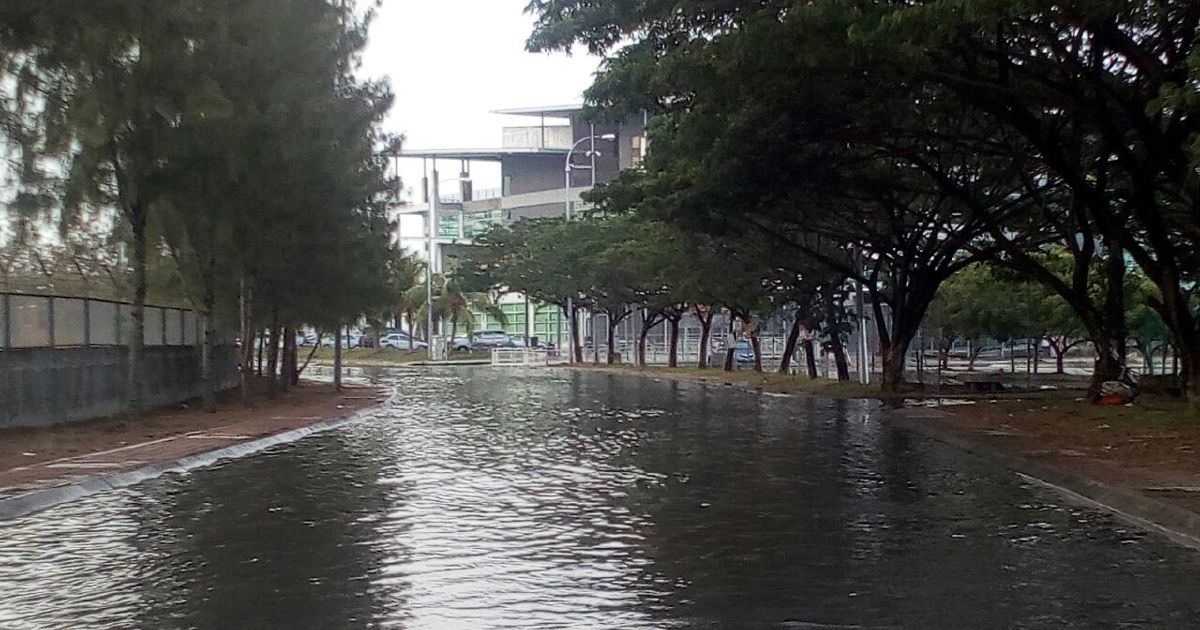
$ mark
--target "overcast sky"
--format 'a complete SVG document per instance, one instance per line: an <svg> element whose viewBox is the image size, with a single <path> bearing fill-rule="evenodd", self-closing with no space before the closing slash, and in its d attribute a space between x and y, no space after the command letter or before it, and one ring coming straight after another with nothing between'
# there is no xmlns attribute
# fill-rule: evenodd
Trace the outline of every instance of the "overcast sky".
<svg viewBox="0 0 1200 630"><path fill-rule="evenodd" d="M388 130L406 134L409 149L462 148L499 148L502 126L535 124L536 119L493 115L492 110L516 107L570 104L580 102L599 61L579 50L573 57L563 53L539 54L525 52L524 43L532 28L532 17L522 12L528 0L385 0L372 29L361 75L369 77L389 76L397 98L386 125ZM475 166L472 175L477 189L500 187L498 170ZM419 159L402 168L406 188L419 192L421 172ZM440 166L442 180L457 177L457 165Z"/></svg>

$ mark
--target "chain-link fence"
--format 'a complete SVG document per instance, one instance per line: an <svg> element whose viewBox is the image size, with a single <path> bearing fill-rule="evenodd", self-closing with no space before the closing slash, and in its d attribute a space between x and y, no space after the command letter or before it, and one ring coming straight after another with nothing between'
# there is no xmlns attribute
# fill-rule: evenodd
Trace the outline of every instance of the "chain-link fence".
<svg viewBox="0 0 1200 630"><path fill-rule="evenodd" d="M133 328L132 307L128 303L103 299L9 293L0 293L0 349L123 346L130 344ZM146 346L194 346L199 344L202 333L196 313L186 309L146 306L144 323L144 342Z"/></svg>

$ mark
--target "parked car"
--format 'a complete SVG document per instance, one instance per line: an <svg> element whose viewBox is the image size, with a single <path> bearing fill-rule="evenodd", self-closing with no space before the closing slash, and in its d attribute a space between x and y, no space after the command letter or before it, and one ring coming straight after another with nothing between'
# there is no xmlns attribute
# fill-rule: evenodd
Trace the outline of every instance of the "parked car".
<svg viewBox="0 0 1200 630"><path fill-rule="evenodd" d="M457 335L452 339L451 348L455 351L464 352L471 351L474 347L473 341L470 335Z"/></svg>
<svg viewBox="0 0 1200 630"><path fill-rule="evenodd" d="M753 363L755 360L755 352L753 346L749 340L744 338L738 338L734 345L734 359L739 364Z"/></svg>
<svg viewBox="0 0 1200 630"><path fill-rule="evenodd" d="M513 347L529 347L537 349L547 349L548 347L552 347L552 344L548 344L541 339L535 337L536 343L530 343L530 338L524 335L510 335ZM590 343L588 344L584 344L584 347L590 347Z"/></svg>
<svg viewBox="0 0 1200 630"><path fill-rule="evenodd" d="M387 334L380 338L380 347L384 348L399 349L406 350L410 348L410 339L408 333L396 331ZM416 349L424 349L428 347L428 343L414 338L411 342L411 348Z"/></svg>
<svg viewBox="0 0 1200 630"><path fill-rule="evenodd" d="M352 332L348 335L342 334L342 348L354 348L359 346L361 335L356 332ZM335 344L335 337L331 334L327 335L323 335L321 339L321 348L333 348Z"/></svg>
<svg viewBox="0 0 1200 630"><path fill-rule="evenodd" d="M486 349L502 347L514 347L514 343L511 337L503 331L498 330L480 331L471 334L471 349Z"/></svg>

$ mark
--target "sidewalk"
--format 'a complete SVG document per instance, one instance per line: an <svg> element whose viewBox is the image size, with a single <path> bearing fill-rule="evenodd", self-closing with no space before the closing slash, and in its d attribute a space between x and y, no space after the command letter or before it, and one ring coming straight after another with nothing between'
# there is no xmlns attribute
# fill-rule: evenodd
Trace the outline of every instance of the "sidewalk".
<svg viewBox="0 0 1200 630"><path fill-rule="evenodd" d="M0 500L83 481L95 476L126 472L215 450L346 416L386 399L387 392L381 388L346 387L338 394L328 384L304 383L273 400L263 395L256 395L247 409L235 393L224 395L215 414L206 413L199 409L186 407L150 412L141 418L120 417L35 429L11 429L0 431Z"/></svg>

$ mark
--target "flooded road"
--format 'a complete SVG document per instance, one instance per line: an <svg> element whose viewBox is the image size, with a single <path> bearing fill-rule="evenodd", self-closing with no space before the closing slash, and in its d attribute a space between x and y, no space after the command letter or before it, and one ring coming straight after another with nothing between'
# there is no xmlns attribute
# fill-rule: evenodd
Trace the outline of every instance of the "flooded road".
<svg viewBox="0 0 1200 630"><path fill-rule="evenodd" d="M445 628L1187 628L1200 621L1200 554L1128 528L1102 513L1072 506L988 463L911 433L890 429L872 404L769 397L691 384L587 373L479 370L395 371L381 378L400 386L399 402L356 423L245 459L96 496L0 525L0 629Z"/></svg>

